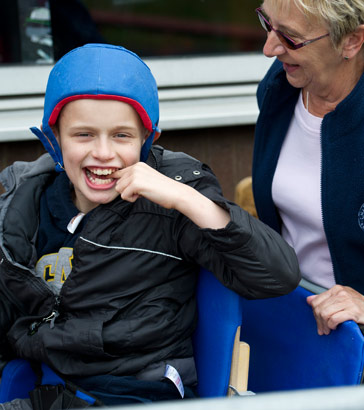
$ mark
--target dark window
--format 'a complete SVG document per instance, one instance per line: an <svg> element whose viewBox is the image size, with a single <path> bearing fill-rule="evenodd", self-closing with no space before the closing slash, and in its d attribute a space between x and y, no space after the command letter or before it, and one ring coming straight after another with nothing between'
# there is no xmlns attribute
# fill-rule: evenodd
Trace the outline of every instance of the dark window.
<svg viewBox="0 0 364 410"><path fill-rule="evenodd" d="M262 2L257 0L82 0L1 0L0 11L0 63L48 63L59 58L71 49L89 42L102 42L122 45L145 57L162 56L229 54L261 50L265 35L259 24L254 9Z"/></svg>

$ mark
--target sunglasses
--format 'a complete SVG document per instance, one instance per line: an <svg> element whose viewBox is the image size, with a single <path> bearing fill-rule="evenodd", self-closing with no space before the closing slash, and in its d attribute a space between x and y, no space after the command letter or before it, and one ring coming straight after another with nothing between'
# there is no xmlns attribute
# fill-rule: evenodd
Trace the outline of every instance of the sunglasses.
<svg viewBox="0 0 364 410"><path fill-rule="evenodd" d="M292 50L296 50L314 42L323 38L329 36L329 33L313 39L307 40L303 42L297 43L292 39L288 36L280 31L273 28L273 27L263 13L263 11L260 7L255 10L257 14L260 22L265 31L269 33L269 32L274 31L281 42L284 46Z"/></svg>

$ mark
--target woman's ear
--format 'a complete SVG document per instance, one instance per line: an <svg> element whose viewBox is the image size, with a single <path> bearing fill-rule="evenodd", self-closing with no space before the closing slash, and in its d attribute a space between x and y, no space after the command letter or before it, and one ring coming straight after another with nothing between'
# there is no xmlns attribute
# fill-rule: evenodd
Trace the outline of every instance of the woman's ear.
<svg viewBox="0 0 364 410"><path fill-rule="evenodd" d="M342 54L344 59L351 59L357 55L360 51L363 45L364 41L364 24L358 27L354 32L347 35L344 39L342 45Z"/></svg>

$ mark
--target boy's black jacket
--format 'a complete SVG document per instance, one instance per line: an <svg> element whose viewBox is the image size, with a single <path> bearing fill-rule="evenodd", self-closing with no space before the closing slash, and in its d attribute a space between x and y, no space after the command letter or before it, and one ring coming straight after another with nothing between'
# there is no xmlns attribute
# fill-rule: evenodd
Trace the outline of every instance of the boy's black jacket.
<svg viewBox="0 0 364 410"><path fill-rule="evenodd" d="M228 210L232 220L223 230L201 229L177 211L165 209L143 198L131 204L118 198L111 203L97 207L92 213L74 247L73 269L62 288L59 296L53 294L45 281L34 276L33 271L37 258L34 246L37 234L39 197L54 175L52 162L47 154L33 163L16 163L1 174L0 179L8 192L1 197L0 206L0 342L0 352L5 355L10 345L16 356L44 362L67 377L107 374L122 375L134 375L149 379L162 378L166 362L177 368L186 384L193 384L195 379L191 338L196 320L194 292L200 265L210 270L228 287L248 298L261 298L281 295L289 292L297 286L299 279L297 260L293 251L278 234L223 197L216 178L207 166L185 154L166 151L159 147L152 147L148 163L162 173L190 185ZM45 320L54 310L58 315L55 320Z"/></svg>

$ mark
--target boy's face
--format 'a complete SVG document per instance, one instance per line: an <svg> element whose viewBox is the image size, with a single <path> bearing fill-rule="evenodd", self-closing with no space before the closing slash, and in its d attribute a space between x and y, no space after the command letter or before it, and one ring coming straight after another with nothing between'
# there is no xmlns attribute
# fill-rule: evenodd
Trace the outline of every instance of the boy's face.
<svg viewBox="0 0 364 410"><path fill-rule="evenodd" d="M125 168L138 162L140 158L141 148L147 136L147 131L144 127L138 114L129 104L114 100L79 99L66 104L59 116L58 125L53 130L61 148L65 170L74 187L74 203L80 211L86 213L98 205L110 202L119 195L115 190L116 179L109 177L113 172L119 169Z"/></svg>

